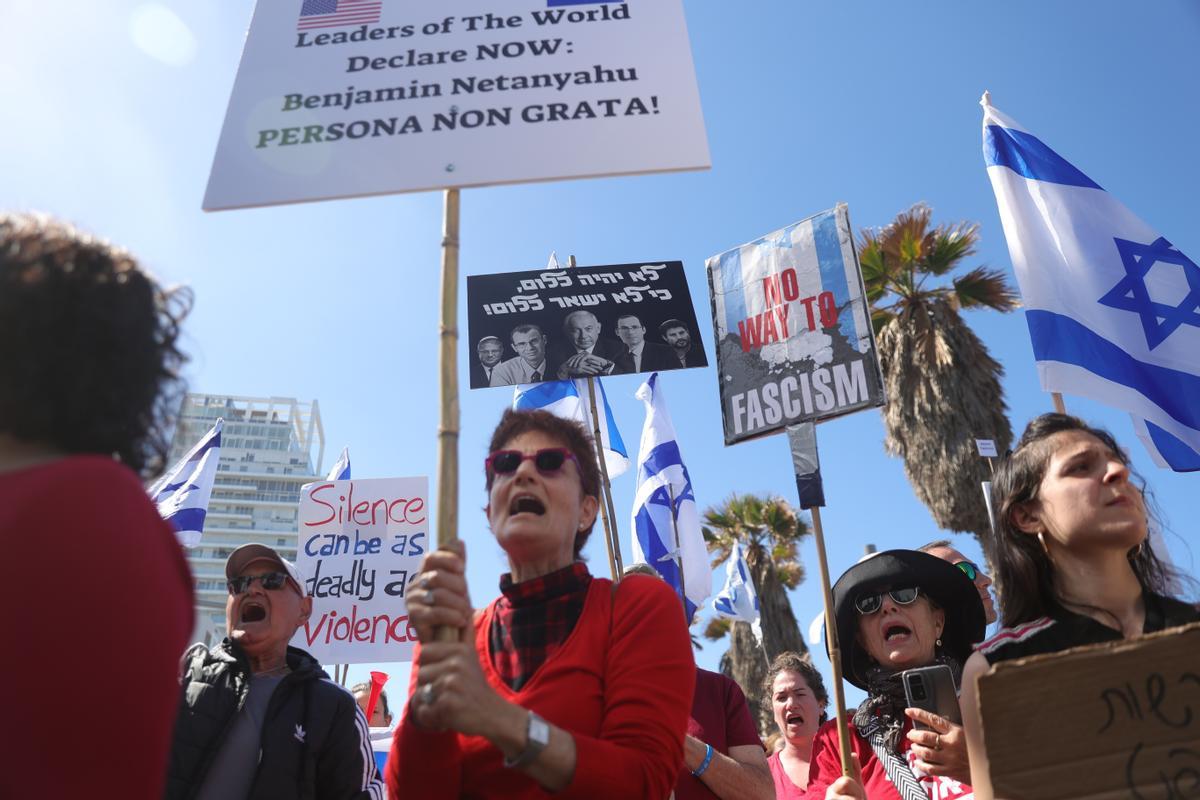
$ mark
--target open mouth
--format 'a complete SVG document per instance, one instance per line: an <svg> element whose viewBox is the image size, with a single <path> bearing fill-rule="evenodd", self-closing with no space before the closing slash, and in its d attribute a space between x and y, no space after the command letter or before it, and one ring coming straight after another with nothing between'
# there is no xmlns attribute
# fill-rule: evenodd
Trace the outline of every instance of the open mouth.
<svg viewBox="0 0 1200 800"><path fill-rule="evenodd" d="M247 600L242 605L240 610L241 614L240 621L244 623L251 623L264 621L267 615L266 608L261 603L251 600Z"/></svg>
<svg viewBox="0 0 1200 800"><path fill-rule="evenodd" d="M883 637L885 641L889 642L902 637L906 637L911 635L911 629L899 623L890 623L883 629Z"/></svg>
<svg viewBox="0 0 1200 800"><path fill-rule="evenodd" d="M804 718L798 714L787 716L786 721L786 725L804 725Z"/></svg>
<svg viewBox="0 0 1200 800"><path fill-rule="evenodd" d="M510 505L510 514L533 513L531 514L542 515L546 512L544 505L534 497L525 495L515 498Z"/></svg>

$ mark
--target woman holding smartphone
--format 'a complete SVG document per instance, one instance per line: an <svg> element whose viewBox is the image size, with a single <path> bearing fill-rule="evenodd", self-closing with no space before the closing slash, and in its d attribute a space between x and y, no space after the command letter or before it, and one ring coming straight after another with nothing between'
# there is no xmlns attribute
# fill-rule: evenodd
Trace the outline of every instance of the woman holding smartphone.
<svg viewBox="0 0 1200 800"><path fill-rule="evenodd" d="M843 778L836 721L825 724L814 738L807 796L836 800L909 800L914 797L971 798L970 773L962 727L943 716L910 705L905 692L904 671L941 664L956 678L974 643L983 638L985 627L984 611L977 589L961 570L940 558L913 550L891 550L869 556L845 572L833 587L834 612L840 643L842 675L869 695L853 716L849 733L858 775ZM921 685L926 698L933 701L936 683L928 678Z"/></svg>
<svg viewBox="0 0 1200 800"><path fill-rule="evenodd" d="M1200 616L1195 607L1166 595L1171 576L1147 543L1148 513L1141 488L1132 482L1127 457L1110 434L1065 414L1046 414L1031 420L1015 450L999 464L992 487L996 510L996 556L1002 603L1002 628L970 657L964 673L963 708L974 783L981 798L993 797L976 698L976 681L993 663L1077 646L1123 639L1196 621Z"/></svg>

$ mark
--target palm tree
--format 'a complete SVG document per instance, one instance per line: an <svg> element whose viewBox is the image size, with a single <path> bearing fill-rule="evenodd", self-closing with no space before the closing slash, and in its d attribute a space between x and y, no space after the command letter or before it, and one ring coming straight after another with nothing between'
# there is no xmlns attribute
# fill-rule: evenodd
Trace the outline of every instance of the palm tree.
<svg viewBox="0 0 1200 800"><path fill-rule="evenodd" d="M805 655L807 649L786 593L800 584L806 575L798 554L798 543L810 533L809 527L788 502L778 497L733 494L719 507L711 507L705 512L703 530L715 567L729 558L735 540L741 543L750 575L759 600L763 640L760 647L748 623L719 618L710 621L705 637L716 641L731 632L731 646L722 660L721 671L738 682L758 720L760 731L767 731L774 725L770 713L764 709L761 685L769 660L788 649Z"/></svg>
<svg viewBox="0 0 1200 800"><path fill-rule="evenodd" d="M979 483L989 478L986 466L974 449L974 438L993 439L1001 453L1009 448L1013 438L1001 385L1003 369L961 317L958 311L985 308L1008 312L1018 307L1018 298L1001 272L978 266L945 282L945 278L975 252L979 237L977 224L931 225L931 209L918 203L881 230L864 229L859 240L859 255L888 396L884 414L887 452L902 457L909 482L941 528L975 534L990 560L992 537Z"/></svg>

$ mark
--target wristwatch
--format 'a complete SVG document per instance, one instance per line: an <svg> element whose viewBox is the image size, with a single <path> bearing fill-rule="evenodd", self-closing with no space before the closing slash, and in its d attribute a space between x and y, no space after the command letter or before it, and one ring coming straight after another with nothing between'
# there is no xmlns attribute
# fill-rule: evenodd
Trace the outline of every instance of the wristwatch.
<svg viewBox="0 0 1200 800"><path fill-rule="evenodd" d="M513 759L504 758L503 765L507 768L519 768L531 763L546 746L549 742L550 732L549 724L535 712L529 711L527 721L527 740L524 750Z"/></svg>

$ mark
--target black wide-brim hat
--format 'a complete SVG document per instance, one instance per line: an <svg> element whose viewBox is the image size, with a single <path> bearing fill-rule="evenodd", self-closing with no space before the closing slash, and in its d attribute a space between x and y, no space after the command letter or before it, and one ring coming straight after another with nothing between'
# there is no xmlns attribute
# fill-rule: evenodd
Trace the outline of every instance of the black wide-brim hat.
<svg viewBox="0 0 1200 800"><path fill-rule="evenodd" d="M876 594L889 589L917 586L942 609L945 615L945 624L941 637L943 651L962 664L985 635L986 619L981 599L973 582L957 567L942 559L923 552L899 549L881 552L868 557L848 569L834 584L832 591L843 677L862 690L867 688L867 671L874 663L857 639L859 614L854 602L862 595Z"/></svg>

